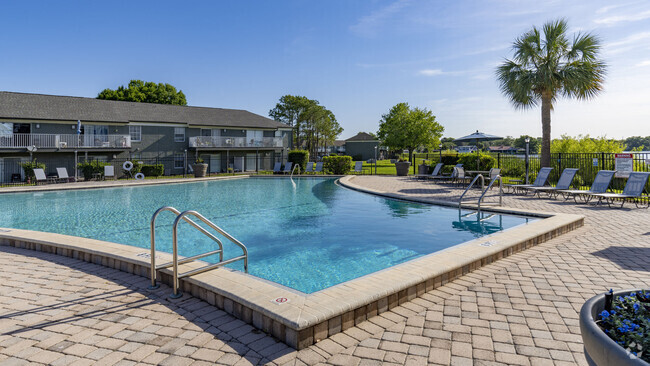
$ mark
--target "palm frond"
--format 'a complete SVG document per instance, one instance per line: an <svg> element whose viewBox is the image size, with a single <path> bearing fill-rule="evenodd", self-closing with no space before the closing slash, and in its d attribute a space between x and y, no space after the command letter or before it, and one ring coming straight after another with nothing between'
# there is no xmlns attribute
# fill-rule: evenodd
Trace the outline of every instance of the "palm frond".
<svg viewBox="0 0 650 366"><path fill-rule="evenodd" d="M572 61L580 59L587 61L595 61L598 53L601 47L599 38L593 35L587 33L587 34L578 33L574 38L572 45L569 51L567 52L566 57L568 61Z"/></svg>

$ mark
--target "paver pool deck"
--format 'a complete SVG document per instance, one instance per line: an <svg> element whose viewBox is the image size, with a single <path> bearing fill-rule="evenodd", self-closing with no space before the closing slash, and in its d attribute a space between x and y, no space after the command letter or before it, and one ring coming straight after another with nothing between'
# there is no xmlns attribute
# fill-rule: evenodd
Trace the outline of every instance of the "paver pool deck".
<svg viewBox="0 0 650 366"><path fill-rule="evenodd" d="M171 365L210 364L325 364L346 365L369 364L503 364L542 365L585 364L578 322L578 312L585 300L610 288L650 288L650 209L611 209L567 202L508 195L504 197L504 206L523 209L586 215L583 227L478 269L426 294L301 351L295 351L284 344L202 301L187 295L179 301L168 301L169 288L165 286L154 292L146 290L149 279L67 257L0 245L0 365L27 364L167 364ZM462 189L396 177L358 176L352 182L358 186L421 200L457 200Z"/></svg>

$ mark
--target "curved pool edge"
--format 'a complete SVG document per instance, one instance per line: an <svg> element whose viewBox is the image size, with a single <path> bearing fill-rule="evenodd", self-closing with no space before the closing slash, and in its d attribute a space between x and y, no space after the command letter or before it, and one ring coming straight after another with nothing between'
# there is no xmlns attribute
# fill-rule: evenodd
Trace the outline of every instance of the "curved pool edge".
<svg viewBox="0 0 650 366"><path fill-rule="evenodd" d="M463 243L439 252L434 253L310 294L305 294L241 272L222 268L181 280L181 289L211 304L276 337L293 348L302 349L413 299L456 278L495 261L539 244L583 225L584 217L580 215L561 214L499 208L500 212L539 217L544 219L502 232ZM117 269L149 278L149 250L120 244L59 234L15 229L0 229L0 244L54 253ZM340 178L342 184L356 186L360 191L401 199L403 196L371 191L350 183L352 176ZM162 282L171 284L171 271L162 269L158 274ZM183 265L183 271L203 266L200 261ZM158 253L156 258L164 261L172 257L166 253ZM272 301L279 298L288 299L278 305ZM430 204L431 200L410 200Z"/></svg>

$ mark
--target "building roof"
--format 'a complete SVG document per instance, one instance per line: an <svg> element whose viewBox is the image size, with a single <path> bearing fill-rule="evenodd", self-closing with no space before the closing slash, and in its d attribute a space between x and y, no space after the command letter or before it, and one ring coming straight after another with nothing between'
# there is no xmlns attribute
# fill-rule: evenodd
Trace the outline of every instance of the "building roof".
<svg viewBox="0 0 650 366"><path fill-rule="evenodd" d="M344 146L345 144L345 140L336 140L333 142L333 146L338 146L336 147Z"/></svg>
<svg viewBox="0 0 650 366"><path fill-rule="evenodd" d="M378 141L377 138L376 138L369 134L364 132L359 132L358 134L352 137L345 140L346 141Z"/></svg>
<svg viewBox="0 0 650 366"><path fill-rule="evenodd" d="M490 146L487 148L491 151L507 151L516 150L516 148L514 147L502 145L500 146Z"/></svg>
<svg viewBox="0 0 650 366"><path fill-rule="evenodd" d="M79 120L83 122L118 123L140 122L175 123L204 126L227 127L274 128L291 128L290 126L244 110L158 104L103 100L91 98L21 93L0 91L0 118L30 120L74 121Z"/></svg>

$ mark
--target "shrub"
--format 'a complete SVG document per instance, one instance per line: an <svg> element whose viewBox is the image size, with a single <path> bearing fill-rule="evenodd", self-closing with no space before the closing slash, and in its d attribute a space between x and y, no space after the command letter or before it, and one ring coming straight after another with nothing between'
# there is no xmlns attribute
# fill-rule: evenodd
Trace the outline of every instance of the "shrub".
<svg viewBox="0 0 650 366"><path fill-rule="evenodd" d="M332 174L341 175L347 174L351 169L352 161L352 157L348 156L332 156L323 158L324 166L325 171Z"/></svg>
<svg viewBox="0 0 650 366"><path fill-rule="evenodd" d="M487 154L481 153L479 155L480 162L480 166L477 166L477 158L476 153L469 153L465 154L460 154L459 156L458 163L462 163L465 170L488 170L495 166L496 160L495 158Z"/></svg>
<svg viewBox="0 0 650 366"><path fill-rule="evenodd" d="M501 169L501 175L513 178L522 178L525 174L525 161L521 159L509 159L506 161L502 161Z"/></svg>
<svg viewBox="0 0 650 366"><path fill-rule="evenodd" d="M306 169L307 162L309 161L309 152L306 150L291 150L293 151L289 151L287 160L292 163L300 165L301 170L303 173Z"/></svg>
<svg viewBox="0 0 650 366"><path fill-rule="evenodd" d="M78 163L78 168L81 170L85 180L89 180L93 178L93 174L104 174L104 166L110 165L107 163L96 161L91 161L89 162Z"/></svg>
<svg viewBox="0 0 650 366"><path fill-rule="evenodd" d="M142 165L141 170L142 173L146 176L155 177L159 177L163 175L164 173L164 165L162 164L152 164L150 165Z"/></svg>
<svg viewBox="0 0 650 366"><path fill-rule="evenodd" d="M441 156L441 162L445 165L453 165L451 166L458 164L459 157L458 154L453 154L455 155L449 154L445 154Z"/></svg>
<svg viewBox="0 0 650 366"><path fill-rule="evenodd" d="M450 175L453 171L454 166L455 168L455 164L453 165L443 165L443 166L440 171L441 174Z"/></svg>
<svg viewBox="0 0 650 366"><path fill-rule="evenodd" d="M353 161L361 161L362 159L362 155L360 154L356 154L352 156Z"/></svg>
<svg viewBox="0 0 650 366"><path fill-rule="evenodd" d="M37 163L35 158L34 161L22 163L21 165L24 171L26 179L30 179L33 183L35 180L35 175L33 170L39 168L45 170L46 166L44 163Z"/></svg>

